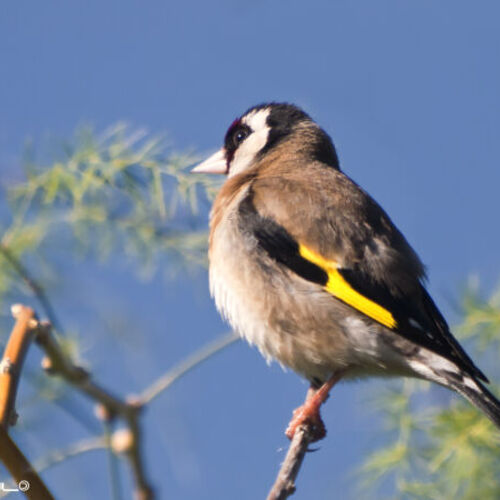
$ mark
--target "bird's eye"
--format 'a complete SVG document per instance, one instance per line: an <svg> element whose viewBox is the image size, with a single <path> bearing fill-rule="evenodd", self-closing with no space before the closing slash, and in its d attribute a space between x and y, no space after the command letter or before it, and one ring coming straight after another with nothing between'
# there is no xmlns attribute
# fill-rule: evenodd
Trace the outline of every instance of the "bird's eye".
<svg viewBox="0 0 500 500"><path fill-rule="evenodd" d="M235 131L233 135L233 146L236 148L247 138L250 133L249 129L246 127L240 127L235 130Z"/></svg>
<svg viewBox="0 0 500 500"><path fill-rule="evenodd" d="M224 142L224 146L227 153L232 157L232 156L246 138L253 132L251 128L247 125L243 123L241 119L236 119L231 125L228 130L225 137Z"/></svg>

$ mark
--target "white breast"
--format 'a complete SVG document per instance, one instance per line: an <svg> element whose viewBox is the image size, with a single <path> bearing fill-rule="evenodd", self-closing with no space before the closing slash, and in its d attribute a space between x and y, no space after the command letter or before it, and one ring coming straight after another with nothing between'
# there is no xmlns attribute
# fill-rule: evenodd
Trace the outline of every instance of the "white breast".
<svg viewBox="0 0 500 500"><path fill-rule="evenodd" d="M270 340L272 333L267 322L268 313L264 291L255 290L255 265L249 257L249 248L244 247L245 243L238 233L236 213L234 217L227 217L218 225L212 238L212 245L210 253L210 266L209 277L211 294L214 298L218 310L230 324L234 330L252 344L256 345L268 361L277 354L273 351L273 344Z"/></svg>

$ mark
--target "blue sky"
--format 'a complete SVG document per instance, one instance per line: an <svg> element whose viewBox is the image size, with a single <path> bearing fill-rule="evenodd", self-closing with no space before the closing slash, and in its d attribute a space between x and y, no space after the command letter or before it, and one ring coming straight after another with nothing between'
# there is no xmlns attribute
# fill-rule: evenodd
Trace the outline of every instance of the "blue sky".
<svg viewBox="0 0 500 500"><path fill-rule="evenodd" d="M500 5L495 1L336 0L332 1L260 0L245 2L187 0L178 2L116 0L79 2L4 0L0 8L0 173L16 174L25 139L41 142L48 136L69 137L79 123L93 123L99 130L122 119L155 133L166 131L176 149L207 153L220 146L225 130L234 117L252 105L271 100L299 103L332 135L340 156L342 168L382 204L428 265L430 291L451 321L459 320L452 304L468 276L478 274L486 291L498 283L498 214L500 103ZM147 411L148 462L155 482L166 499L262 498L274 476L286 442L282 433L292 409L300 402L307 387L293 373L284 373L276 364L268 368L256 351L242 344L235 345L187 377ZM131 328L118 345L86 331L87 357L99 377L121 392L141 388L182 356L226 330L208 295L206 273L166 283L159 277L139 285L123 266L90 264L84 277L68 265L67 272L79 277L79 292L70 298L61 293L54 298L66 322L79 329L102 296L118 311L128 311ZM352 470L379 439L374 414L367 407L367 393L375 383L340 385L324 410L329 434L318 452L308 457L294 498L331 498L341 490L343 498L354 498ZM46 476L54 484L75 481L74 498L107 497L104 456L76 458L72 466L57 467ZM56 433L49 430L38 451L42 452ZM71 421L64 426L65 438L75 437ZM105 354L115 348L118 355L111 366ZM140 371L132 370L137 360L146 361Z"/></svg>

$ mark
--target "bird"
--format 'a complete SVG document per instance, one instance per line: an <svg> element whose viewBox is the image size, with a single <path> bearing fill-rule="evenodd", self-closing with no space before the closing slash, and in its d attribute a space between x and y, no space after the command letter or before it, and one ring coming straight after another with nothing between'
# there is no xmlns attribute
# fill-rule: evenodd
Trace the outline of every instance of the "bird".
<svg viewBox="0 0 500 500"><path fill-rule="evenodd" d="M456 340L443 316L426 289L426 270L419 257L382 207L364 190L341 170L336 149L329 135L302 109L290 103L270 102L251 107L231 124L225 135L223 147L191 171L225 175L226 179L216 197L210 215L209 250L209 284L217 309L239 335L258 348L267 360L275 360L307 379L310 385L306 402L295 411L286 433L291 440L299 426L308 423L316 441L323 438L327 432L319 410L336 382L375 376L422 378L453 390L466 398L500 428L500 402L485 386L489 381Z"/></svg>

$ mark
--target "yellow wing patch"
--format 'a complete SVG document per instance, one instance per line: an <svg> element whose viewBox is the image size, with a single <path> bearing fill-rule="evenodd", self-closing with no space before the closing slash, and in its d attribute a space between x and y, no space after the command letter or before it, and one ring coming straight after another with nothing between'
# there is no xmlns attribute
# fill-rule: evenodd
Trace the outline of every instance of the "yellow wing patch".
<svg viewBox="0 0 500 500"><path fill-rule="evenodd" d="M353 289L338 271L338 263L334 261L324 259L323 257L302 245L299 245L299 252L302 257L324 270L328 276L328 281L324 288L328 292L337 298L390 329L397 327L397 323L391 312Z"/></svg>

